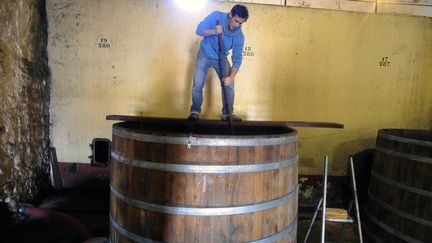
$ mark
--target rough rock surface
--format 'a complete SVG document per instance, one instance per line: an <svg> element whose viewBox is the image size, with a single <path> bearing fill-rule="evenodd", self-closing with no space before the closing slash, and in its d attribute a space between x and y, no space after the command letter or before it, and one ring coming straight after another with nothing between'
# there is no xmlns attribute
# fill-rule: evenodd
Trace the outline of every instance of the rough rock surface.
<svg viewBox="0 0 432 243"><path fill-rule="evenodd" d="M35 0L17 0L15 1L1 1L0 8L0 124L0 202L7 202L11 208L16 208L18 203L31 200L48 184L49 115L50 89L49 72L46 49L47 39L47 26L45 1Z"/></svg>

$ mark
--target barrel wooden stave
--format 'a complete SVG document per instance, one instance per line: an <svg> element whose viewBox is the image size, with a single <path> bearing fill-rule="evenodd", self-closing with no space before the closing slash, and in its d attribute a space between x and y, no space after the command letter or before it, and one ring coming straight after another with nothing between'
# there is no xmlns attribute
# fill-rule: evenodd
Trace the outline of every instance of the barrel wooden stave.
<svg viewBox="0 0 432 243"><path fill-rule="evenodd" d="M136 234L148 239L167 242L247 242L271 236L281 231L290 225L290 223L296 222L296 215L289 212L296 212L297 208L297 201L293 200L277 207L253 213L233 215L204 217L200 216L190 216L160 213L141 209L133 206L122 201L115 197L111 197L111 201L113 208L111 212L112 216L117 219L119 224L126 228L132 233ZM287 237L293 241L296 235L296 231L294 227ZM194 241L191 239L197 237Z"/></svg>
<svg viewBox="0 0 432 243"><path fill-rule="evenodd" d="M136 169L129 173L135 180L122 177L123 183L118 180L113 180L113 186L119 191L135 199L155 204L162 204L178 206L209 207L221 207L238 205L255 204L280 198L295 190L296 187L291 178L296 178L297 168L292 167L288 168L283 168L277 171L270 171L236 174L230 173L226 175L208 174L199 174L155 171L143 169ZM112 167L119 172L131 170L123 165L113 163ZM264 193L254 193L258 191Z"/></svg>
<svg viewBox="0 0 432 243"><path fill-rule="evenodd" d="M370 215L366 215L367 219L365 220L366 224L366 227L364 228L365 236L365 242L388 243L386 242L397 243L405 243L407 242L403 240L398 237L394 234L382 229L380 225L376 224L375 221L369 220L371 219L367 217Z"/></svg>
<svg viewBox="0 0 432 243"><path fill-rule="evenodd" d="M379 131L377 139L377 151L374 158L371 181L369 187L369 197L367 205L366 230L373 242L380 240L384 242L412 242L417 241L432 242L432 200L431 196L432 188L432 164L427 162L432 156L432 133L427 131L386 129Z"/></svg>
<svg viewBox="0 0 432 243"><path fill-rule="evenodd" d="M378 179L373 177L369 188L370 193L386 204L408 213L413 216L423 218L432 222L432 198L417 193L413 193L395 186L390 186L384 182ZM432 165L420 164L414 161L410 161L398 158L391 158L394 163L390 164L388 163L374 166L374 173L379 176L382 176L386 179L408 186L426 191L430 188L432 180L427 180L432 171ZM383 157L378 155L377 159Z"/></svg>
<svg viewBox="0 0 432 243"><path fill-rule="evenodd" d="M431 186L432 176L431 170L432 166L426 163L419 163L419 162L381 153L375 153L375 159L373 169L374 173L375 173L391 180L396 181L405 185L413 187L424 190L432 190Z"/></svg>
<svg viewBox="0 0 432 243"><path fill-rule="evenodd" d="M293 143L267 146L192 146L189 148L183 144L165 144L139 141L121 137L115 136L113 138L114 149L119 153L129 158L138 160L151 161L155 161L159 163L163 163L167 162L172 163L187 164L210 165L248 164L251 162L256 163L265 163L269 161L286 159L298 153L297 143Z"/></svg>
<svg viewBox="0 0 432 243"><path fill-rule="evenodd" d="M183 144L163 144L151 142L145 142L113 135L113 153L132 160L184 165L228 165L246 165L263 164L293 159L294 163L282 168L255 172L231 173L193 173L162 171L133 166L116 159L112 159L112 187L132 199L152 204L185 207L233 207L258 204L278 199L291 193L294 197L278 206L255 212L231 215L213 216L205 216L183 215L156 212L134 206L111 194L111 216L115 222L129 232L151 240L171 242L245 242L262 239L276 234L290 226L292 231L276 242L295 242L296 234L297 200L297 143L259 146L193 146L189 148ZM112 225L111 229L113 242L123 242L125 235Z"/></svg>
<svg viewBox="0 0 432 243"><path fill-rule="evenodd" d="M414 239L420 239L425 242L432 242L432 235L430 231L430 227L423 224L407 218L400 215L401 209L396 209L400 211L395 211L389 208L384 204L376 202L368 205L368 214L374 216L384 224L390 226L394 229ZM386 240L386 242L390 242L391 238L393 240L391 242L407 242L399 237L391 237L387 236L387 238L381 238ZM381 237L382 230L380 230L378 235ZM377 226L377 230L382 228ZM409 215L413 217L413 214Z"/></svg>
<svg viewBox="0 0 432 243"><path fill-rule="evenodd" d="M432 158L432 153L430 145L432 142L432 131L422 130L412 130L408 129L404 130L400 129L381 129L378 135L376 144L378 148L391 150L396 151L401 153L405 153L414 155L427 157ZM415 143L411 143L410 139L418 141L423 142L423 144Z"/></svg>

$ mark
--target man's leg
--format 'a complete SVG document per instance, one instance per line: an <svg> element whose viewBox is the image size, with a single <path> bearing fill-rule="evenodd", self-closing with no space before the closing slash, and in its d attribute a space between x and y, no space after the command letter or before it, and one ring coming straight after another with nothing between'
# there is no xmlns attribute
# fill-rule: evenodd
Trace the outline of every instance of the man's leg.
<svg viewBox="0 0 432 243"><path fill-rule="evenodd" d="M223 116L230 115L233 113L234 105L234 79L229 86L225 86L223 82L223 78L222 69L219 63L218 64L218 65L213 66L221 82L220 81L221 85L222 107L222 114ZM230 66L228 62L229 61L225 61L225 70L229 71L231 67ZM228 109L229 106L229 111Z"/></svg>
<svg viewBox="0 0 432 243"><path fill-rule="evenodd" d="M198 114L198 116L201 112L201 108L203 100L203 89L205 82L206 76L209 68L206 56L203 53L199 52L196 59L194 75L193 79L192 96L192 104L190 108L190 113Z"/></svg>
<svg viewBox="0 0 432 243"><path fill-rule="evenodd" d="M234 105L234 79L229 86L225 86L223 82L221 82L222 101L223 103L222 110L222 114L225 115L230 115L233 113ZM224 98L225 99L227 100L225 102ZM225 93L225 97L224 96ZM228 108L229 106L229 110Z"/></svg>

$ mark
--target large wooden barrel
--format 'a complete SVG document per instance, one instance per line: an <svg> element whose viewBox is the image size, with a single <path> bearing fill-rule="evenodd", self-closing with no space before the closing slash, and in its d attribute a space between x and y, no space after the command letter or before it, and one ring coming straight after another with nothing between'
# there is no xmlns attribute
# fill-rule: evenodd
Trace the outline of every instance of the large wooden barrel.
<svg viewBox="0 0 432 243"><path fill-rule="evenodd" d="M290 128L281 126L263 125L256 127L243 125L232 129L226 125L207 125L161 124L146 122L121 122L113 125L112 177L111 182L111 208L110 213L112 242L215 242L295 242L297 228L298 162L297 132Z"/></svg>
<svg viewBox="0 0 432 243"><path fill-rule="evenodd" d="M418 130L386 129L378 130L377 145L377 150L374 158L368 195L366 222L365 229L366 235L373 242L432 242L432 131Z"/></svg>

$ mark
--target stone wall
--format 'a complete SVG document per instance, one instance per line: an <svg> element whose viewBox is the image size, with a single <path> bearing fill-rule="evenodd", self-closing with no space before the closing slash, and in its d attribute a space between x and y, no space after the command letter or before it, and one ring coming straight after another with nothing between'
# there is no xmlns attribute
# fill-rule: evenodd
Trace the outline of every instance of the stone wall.
<svg viewBox="0 0 432 243"><path fill-rule="evenodd" d="M17 208L17 203L32 200L49 182L48 148L49 144L49 118L50 86L46 47L47 43L47 25L45 1L39 0L9 0L0 2L0 112L0 201L8 203L11 208Z"/></svg>

